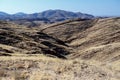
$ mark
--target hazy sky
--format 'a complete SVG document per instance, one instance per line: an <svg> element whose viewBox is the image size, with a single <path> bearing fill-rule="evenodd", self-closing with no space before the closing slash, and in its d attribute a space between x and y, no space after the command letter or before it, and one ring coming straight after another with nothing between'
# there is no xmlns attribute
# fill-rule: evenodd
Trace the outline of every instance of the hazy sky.
<svg viewBox="0 0 120 80"><path fill-rule="evenodd" d="M6 12L9 13L14 13L21 12L30 13L39 12L50 9L60 9L70 11L79 12L92 14L97 16L101 15L102 16L120 16L120 0L0 0L0 11Z"/></svg>

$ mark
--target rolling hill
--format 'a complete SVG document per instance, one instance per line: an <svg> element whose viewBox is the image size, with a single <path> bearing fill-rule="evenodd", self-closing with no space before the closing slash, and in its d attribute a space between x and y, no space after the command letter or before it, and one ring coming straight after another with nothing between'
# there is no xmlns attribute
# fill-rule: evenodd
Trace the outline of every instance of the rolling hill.
<svg viewBox="0 0 120 80"><path fill-rule="evenodd" d="M59 25L55 25L54 27L52 23L52 26L48 26L48 27L42 30L42 32L46 33L54 37L64 41L65 42L70 46L76 50L76 53L69 56L69 57L74 58L79 58L81 57L83 59L94 59L102 61L111 60L115 58L115 57L119 57L120 53L119 54L120 48L120 44L119 46L120 38L120 19L118 18L104 18L106 19L101 19L83 20L76 20L65 24Z"/></svg>

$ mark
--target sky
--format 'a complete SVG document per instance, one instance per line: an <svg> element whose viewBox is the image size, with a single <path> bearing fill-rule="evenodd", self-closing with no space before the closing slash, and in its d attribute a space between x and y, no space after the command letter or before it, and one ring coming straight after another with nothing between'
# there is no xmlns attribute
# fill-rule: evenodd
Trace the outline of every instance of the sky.
<svg viewBox="0 0 120 80"><path fill-rule="evenodd" d="M79 12L91 14L97 16L120 16L120 0L0 0L0 11L7 12L7 13L12 14L19 12L30 13L40 12L51 9L53 10L58 9L70 11L77 12Z"/></svg>

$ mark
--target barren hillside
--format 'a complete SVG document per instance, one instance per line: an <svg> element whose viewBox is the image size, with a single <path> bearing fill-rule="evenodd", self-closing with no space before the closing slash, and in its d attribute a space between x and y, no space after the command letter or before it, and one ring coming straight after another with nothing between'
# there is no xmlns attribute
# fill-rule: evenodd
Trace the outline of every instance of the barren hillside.
<svg viewBox="0 0 120 80"><path fill-rule="evenodd" d="M101 60L104 61L115 59L113 58L118 57L120 56L120 18L106 18L104 19L83 20L76 20L69 23L64 24L56 26L49 26L43 30L43 32L55 37L56 38L57 38L64 41L68 45L76 50L76 52L75 54L71 54L67 57L70 58L76 58L89 59L93 59L101 61Z"/></svg>

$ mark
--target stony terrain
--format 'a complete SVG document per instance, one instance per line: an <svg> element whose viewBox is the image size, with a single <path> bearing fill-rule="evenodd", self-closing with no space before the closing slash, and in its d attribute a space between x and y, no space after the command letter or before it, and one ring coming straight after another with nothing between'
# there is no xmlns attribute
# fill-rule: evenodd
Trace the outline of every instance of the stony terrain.
<svg viewBox="0 0 120 80"><path fill-rule="evenodd" d="M31 28L25 27L27 26L20 25L10 22L4 21L0 21L0 80L119 80L120 78L120 24L120 18L107 18L101 19L97 18L99 19L79 19L69 20L62 22L55 23L43 26Z"/></svg>

